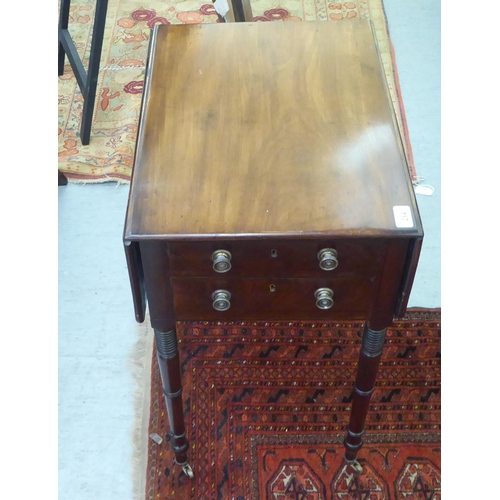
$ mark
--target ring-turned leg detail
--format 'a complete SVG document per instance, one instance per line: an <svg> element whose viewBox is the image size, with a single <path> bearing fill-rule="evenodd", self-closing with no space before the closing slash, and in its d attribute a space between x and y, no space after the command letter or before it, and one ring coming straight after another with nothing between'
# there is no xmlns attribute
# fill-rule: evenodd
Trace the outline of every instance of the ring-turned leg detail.
<svg viewBox="0 0 500 500"><path fill-rule="evenodd" d="M344 444L346 449L345 456L345 460L350 463L357 472L363 471L356 459L357 453L362 446L362 438L364 431L365 420L368 412L369 404L373 391L387 329L379 330L374 330L365 325L355 385L350 419Z"/></svg>
<svg viewBox="0 0 500 500"><path fill-rule="evenodd" d="M181 466L186 475L191 478L194 477L192 470L188 463L187 459L188 441L187 441L183 409L181 379L177 337L175 329L166 332L162 332L155 329L155 340L159 367L170 426L170 431L166 438L170 443L175 456L175 463Z"/></svg>

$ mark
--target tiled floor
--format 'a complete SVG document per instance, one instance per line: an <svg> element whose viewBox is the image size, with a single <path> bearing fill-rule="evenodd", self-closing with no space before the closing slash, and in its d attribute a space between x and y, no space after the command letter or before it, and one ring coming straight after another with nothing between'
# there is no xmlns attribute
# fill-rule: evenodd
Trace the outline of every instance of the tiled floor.
<svg viewBox="0 0 500 500"><path fill-rule="evenodd" d="M128 189L127 185L70 185L59 188L59 494L60 500L128 500L133 498L133 465L137 458L133 440L137 366L133 362L137 341L148 333L148 326L135 324L127 272L121 240ZM415 0L410 4L394 0L386 0L385 5L395 50L417 172L435 189L433 196L417 195L425 232L424 244L415 283L410 299L410 306L439 307L440 303L440 21L439 3Z"/></svg>

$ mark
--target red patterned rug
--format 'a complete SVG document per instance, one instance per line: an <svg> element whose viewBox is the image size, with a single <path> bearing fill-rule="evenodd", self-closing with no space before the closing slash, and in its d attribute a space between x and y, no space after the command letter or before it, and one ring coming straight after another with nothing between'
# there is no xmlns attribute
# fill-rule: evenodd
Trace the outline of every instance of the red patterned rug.
<svg viewBox="0 0 500 500"><path fill-rule="evenodd" d="M366 426L365 443L358 456L363 472L359 475L343 462L343 439L349 415L363 324L359 323L322 323L304 322L282 323L246 322L224 324L183 322L178 324L186 423L190 442L190 463L195 473L195 480L189 480L178 466L174 466L169 444L165 440L159 445L150 440L148 454L146 500L170 498L201 500L215 499L253 500L257 499L282 500L379 500L383 499L436 500L441 498L440 467L440 310L410 309L405 319L397 322L388 330L386 344ZM165 437L168 427L158 368L154 359L151 390L150 432Z"/></svg>

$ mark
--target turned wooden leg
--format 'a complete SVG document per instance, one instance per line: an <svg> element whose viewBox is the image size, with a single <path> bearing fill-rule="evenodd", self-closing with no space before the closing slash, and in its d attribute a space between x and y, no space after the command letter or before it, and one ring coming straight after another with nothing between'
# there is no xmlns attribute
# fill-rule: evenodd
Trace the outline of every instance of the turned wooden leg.
<svg viewBox="0 0 500 500"><path fill-rule="evenodd" d="M359 360L350 419L344 444L346 449L345 456L346 461L352 463L356 461L357 453L362 445L362 437L364 430L365 420L368 412L369 404L374 388L375 382L387 329L377 330L372 329L366 324L364 330L360 355Z"/></svg>
<svg viewBox="0 0 500 500"><path fill-rule="evenodd" d="M176 331L174 329L164 332L155 329L155 337L157 356L170 426L170 431L166 438L170 443L175 456L175 462L180 465L188 477L194 477L192 470L187 460L188 441L187 441L183 410L181 379L179 356Z"/></svg>

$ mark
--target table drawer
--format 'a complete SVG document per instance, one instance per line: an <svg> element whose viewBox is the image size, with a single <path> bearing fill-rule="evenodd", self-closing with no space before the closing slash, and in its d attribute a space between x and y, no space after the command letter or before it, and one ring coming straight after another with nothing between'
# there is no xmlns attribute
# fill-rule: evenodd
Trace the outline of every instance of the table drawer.
<svg viewBox="0 0 500 500"><path fill-rule="evenodd" d="M376 276L385 254L386 242L353 238L340 240L303 240L217 241L170 242L168 248L171 276L180 277L215 277L219 276L256 278L273 277L279 278L352 277L371 279ZM230 270L217 273L214 269L214 253L220 249L230 253ZM319 252L333 248L338 265L334 269L325 270L320 267ZM332 263L331 255L328 251L323 254L324 264ZM222 253L221 260L229 260Z"/></svg>
<svg viewBox="0 0 500 500"><path fill-rule="evenodd" d="M194 319L205 320L242 320L265 319L273 320L292 319L362 319L368 317L375 292L375 280L351 279L211 279L185 278L172 278L171 282L173 287L175 315L178 320ZM325 288L333 291L333 306L328 309L320 309L317 305L316 290ZM221 290L229 292L230 296L221 295L222 301L229 299L229 308L223 311L214 309L214 302L217 298L213 293Z"/></svg>

